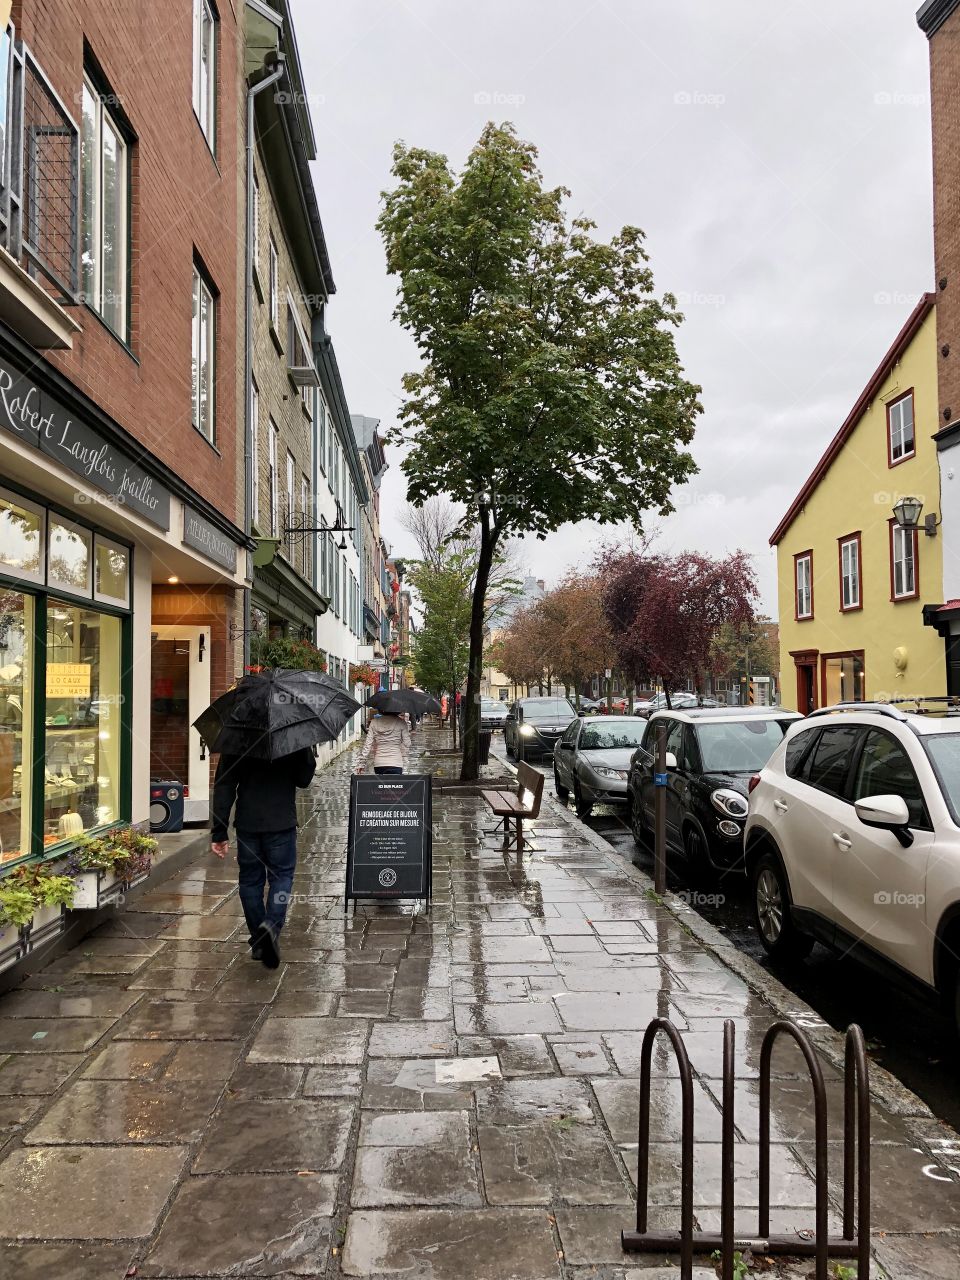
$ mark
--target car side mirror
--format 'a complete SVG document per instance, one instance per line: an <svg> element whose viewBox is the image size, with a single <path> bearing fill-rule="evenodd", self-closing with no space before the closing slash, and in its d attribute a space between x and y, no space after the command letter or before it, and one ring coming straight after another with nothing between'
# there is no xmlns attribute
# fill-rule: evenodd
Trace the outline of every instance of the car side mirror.
<svg viewBox="0 0 960 1280"><path fill-rule="evenodd" d="M676 770L678 767L678 763L676 755L672 752L668 751L665 758L666 768L669 770Z"/></svg>
<svg viewBox="0 0 960 1280"><path fill-rule="evenodd" d="M867 827L891 830L903 847L909 847L913 842L913 835L909 828L909 809L904 799L900 795L890 794L865 797L855 802L855 811L860 821Z"/></svg>

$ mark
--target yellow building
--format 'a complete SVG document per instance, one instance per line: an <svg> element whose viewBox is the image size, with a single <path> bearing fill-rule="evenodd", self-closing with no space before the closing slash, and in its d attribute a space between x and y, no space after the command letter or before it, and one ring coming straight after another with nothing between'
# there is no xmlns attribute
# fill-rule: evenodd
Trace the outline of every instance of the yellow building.
<svg viewBox="0 0 960 1280"><path fill-rule="evenodd" d="M934 627L924 625L924 602L943 601L942 541L926 520L940 511L940 479L934 434L938 427L936 322L934 294L923 297L769 541L777 548L783 705L805 712L834 702L946 693L945 644ZM918 527L908 507L893 511L903 497L923 501L925 515Z"/></svg>

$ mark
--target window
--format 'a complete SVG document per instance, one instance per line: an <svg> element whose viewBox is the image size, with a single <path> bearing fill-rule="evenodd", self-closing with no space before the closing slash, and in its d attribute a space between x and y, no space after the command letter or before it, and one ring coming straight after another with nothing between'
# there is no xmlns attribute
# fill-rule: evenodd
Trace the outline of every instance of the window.
<svg viewBox="0 0 960 1280"><path fill-rule="evenodd" d="M852 611L861 608L860 534L856 533L840 541L840 571L841 611Z"/></svg>
<svg viewBox="0 0 960 1280"><path fill-rule="evenodd" d="M215 149L216 84L216 14L209 0L194 0L193 15L193 108L211 151Z"/></svg>
<svg viewBox="0 0 960 1280"><path fill-rule="evenodd" d="M899 527L895 522L891 522L891 591L893 601L916 598L919 593L917 578L917 530Z"/></svg>
<svg viewBox="0 0 960 1280"><path fill-rule="evenodd" d="M128 177L128 149L116 120L89 78L85 77L82 92L81 164L82 210L81 260L84 300L123 341L127 338L128 247L127 239Z"/></svg>
<svg viewBox="0 0 960 1280"><path fill-rule="evenodd" d="M892 466L914 455L915 451L914 410L913 392L911 391L887 406L888 440L889 466Z"/></svg>
<svg viewBox="0 0 960 1280"><path fill-rule="evenodd" d="M856 726L841 726L824 729L815 747L808 771L807 782L833 795L844 798L845 786L851 760L861 730Z"/></svg>
<svg viewBox="0 0 960 1280"><path fill-rule="evenodd" d="M317 454L319 467L322 473L327 474L327 434L328 430L326 405L322 395L318 394L317 403L317 421L318 439Z"/></svg>
<svg viewBox="0 0 960 1280"><path fill-rule="evenodd" d="M43 508L28 501L11 492L0 490L0 568L21 579L42 582L44 578L45 554L45 517Z"/></svg>
<svg viewBox="0 0 960 1280"><path fill-rule="evenodd" d="M0 659L0 796L4 797L0 807L0 864L12 861L31 852L32 757L35 641L34 599L29 595L3 589L0 593L0 617L4 643Z"/></svg>
<svg viewBox="0 0 960 1280"><path fill-rule="evenodd" d="M98 601L126 608L129 603L129 548L101 537L98 533L95 537L94 578L94 598Z"/></svg>
<svg viewBox="0 0 960 1280"><path fill-rule="evenodd" d="M763 719L751 719L738 722L712 723L705 721L698 725L695 732L699 743L704 773L729 772L754 773L763 768L786 732L789 722Z"/></svg>
<svg viewBox="0 0 960 1280"><path fill-rule="evenodd" d="M329 599L328 551L327 546L329 538L326 533L320 533L319 558L320 594ZM321 516L320 523L321 530L325 530L327 526L326 518Z"/></svg>
<svg viewBox="0 0 960 1280"><path fill-rule="evenodd" d="M259 393L256 382L251 380L251 463L252 473L251 514L250 518L253 524L259 526L259 490L260 470L259 466L260 456L259 433Z"/></svg>
<svg viewBox="0 0 960 1280"><path fill-rule="evenodd" d="M73 594L90 596L92 588L92 531L50 513L49 521L48 583L53 587Z"/></svg>
<svg viewBox="0 0 960 1280"><path fill-rule="evenodd" d="M286 482L284 526L288 528L294 523L295 511L295 461L293 455L287 450L286 459ZM292 539L288 545L288 555L292 564L294 560Z"/></svg>
<svg viewBox="0 0 960 1280"><path fill-rule="evenodd" d="M791 738L786 747L784 758L784 768L788 777L797 778L802 775L804 762L819 730L811 729L802 732Z"/></svg>
<svg viewBox="0 0 960 1280"><path fill-rule="evenodd" d="M812 558L812 551L807 551L794 557L795 575L795 611L796 620L803 620L813 617Z"/></svg>
<svg viewBox="0 0 960 1280"><path fill-rule="evenodd" d="M822 669L824 692L824 705L840 702L858 702L864 700L864 668L862 652L853 651L846 653L822 655Z"/></svg>
<svg viewBox="0 0 960 1280"><path fill-rule="evenodd" d="M929 826L922 793L916 774L902 746L889 734L879 730L869 730L855 773L853 799L857 800L878 795L900 795L907 804L910 816L910 824L916 826Z"/></svg>
<svg viewBox="0 0 960 1280"><path fill-rule="evenodd" d="M303 525L307 526L316 523L309 517L310 499L310 488L308 479L306 475L301 475L300 490L300 507ZM311 542L314 536L310 534L301 539L302 553L302 566L305 576L309 575L311 564Z"/></svg>
<svg viewBox="0 0 960 1280"><path fill-rule="evenodd" d="M278 332L278 307L279 269L277 248L272 233L269 239L269 314L270 324L275 333Z"/></svg>
<svg viewBox="0 0 960 1280"><path fill-rule="evenodd" d="M279 498L278 458L279 440L279 430L271 418L269 430L269 452L268 475L270 511L270 537L276 537L279 523L279 514L278 510Z"/></svg>
<svg viewBox="0 0 960 1280"><path fill-rule="evenodd" d="M215 303L212 289L198 267L194 264L193 275L192 357L192 403L193 425L210 443L214 442L215 345Z"/></svg>

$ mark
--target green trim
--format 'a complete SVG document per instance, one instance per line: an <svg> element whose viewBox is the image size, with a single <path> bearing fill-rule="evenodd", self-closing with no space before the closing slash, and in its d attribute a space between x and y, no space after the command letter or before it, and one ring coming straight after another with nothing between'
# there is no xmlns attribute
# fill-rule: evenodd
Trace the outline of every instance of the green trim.
<svg viewBox="0 0 960 1280"><path fill-rule="evenodd" d="M34 596L34 624L33 707L30 791L31 801L31 846L28 852L32 859L43 849L43 832L45 807L46 703L47 598L45 594Z"/></svg>
<svg viewBox="0 0 960 1280"><path fill-rule="evenodd" d="M120 679L121 683L119 781L119 808L121 821L132 822L132 754L133 646L133 617L126 617L121 624L121 668Z"/></svg>

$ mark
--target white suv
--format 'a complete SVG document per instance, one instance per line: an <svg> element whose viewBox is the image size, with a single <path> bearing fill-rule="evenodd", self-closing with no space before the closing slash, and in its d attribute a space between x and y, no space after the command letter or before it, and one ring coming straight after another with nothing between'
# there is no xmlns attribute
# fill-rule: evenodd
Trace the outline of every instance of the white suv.
<svg viewBox="0 0 960 1280"><path fill-rule="evenodd" d="M751 879L755 921L766 950L776 958L803 958L817 939L844 951L851 951L890 976L908 976L942 998L960 1029L960 714L932 698L913 707L941 705L941 709L905 711L890 703L852 703L824 709L795 724L750 785L749 814L745 831L746 870Z"/></svg>

